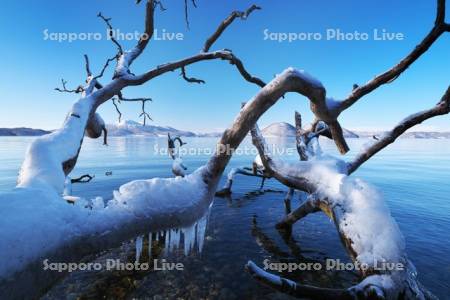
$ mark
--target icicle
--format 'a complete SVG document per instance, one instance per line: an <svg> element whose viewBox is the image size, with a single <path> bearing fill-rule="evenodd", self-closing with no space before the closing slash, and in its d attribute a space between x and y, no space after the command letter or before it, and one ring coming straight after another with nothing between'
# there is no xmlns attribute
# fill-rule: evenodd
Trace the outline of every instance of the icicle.
<svg viewBox="0 0 450 300"><path fill-rule="evenodd" d="M176 231L176 242L175 244L177 249L181 248L180 247L181 237L181 230L177 228Z"/></svg>
<svg viewBox="0 0 450 300"><path fill-rule="evenodd" d="M203 248L205 237L207 221L207 216L203 216L198 222L197 227L197 241L198 249L199 253L201 253Z"/></svg>
<svg viewBox="0 0 450 300"><path fill-rule="evenodd" d="M71 196L72 194L72 185L71 178L68 176L67 176L64 183L64 187L63 196Z"/></svg>
<svg viewBox="0 0 450 300"><path fill-rule="evenodd" d="M194 224L189 227L186 227L181 229L183 233L184 237L184 252L185 256L188 256L194 245L195 241L195 228L196 224Z"/></svg>
<svg viewBox="0 0 450 300"><path fill-rule="evenodd" d="M165 233L165 240L164 251L164 255L167 256L169 252L170 236L170 230L167 230Z"/></svg>
<svg viewBox="0 0 450 300"><path fill-rule="evenodd" d="M170 229L170 237L168 249L169 253L171 253L173 251L174 247L174 240L175 242L174 233L174 229Z"/></svg>
<svg viewBox="0 0 450 300"><path fill-rule="evenodd" d="M140 257L142 252L143 246L143 236L140 236L136 238L136 262L139 262Z"/></svg>
<svg viewBox="0 0 450 300"><path fill-rule="evenodd" d="M171 252L178 248L179 248L180 240L180 233L179 229L172 229L170 232L170 244L169 251Z"/></svg>
<svg viewBox="0 0 450 300"><path fill-rule="evenodd" d="M152 257L152 234L150 231L149 236L148 252L148 255L150 261Z"/></svg>

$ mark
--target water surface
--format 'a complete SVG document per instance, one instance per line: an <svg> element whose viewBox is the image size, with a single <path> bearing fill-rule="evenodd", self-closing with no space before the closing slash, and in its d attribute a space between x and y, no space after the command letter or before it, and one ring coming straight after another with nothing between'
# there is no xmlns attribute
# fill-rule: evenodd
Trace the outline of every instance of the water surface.
<svg viewBox="0 0 450 300"><path fill-rule="evenodd" d="M54 287L47 297L56 299L66 294L95 298L101 293L128 298L160 297L165 298L256 298L280 299L285 297L255 283L244 270L244 264L250 259L261 265L266 258L272 261L322 261L327 258L337 258L348 261L333 224L322 214L311 215L294 225L293 240L286 240L273 226L284 215L283 200L286 188L273 180L266 181L265 192L258 191L260 180L255 178L239 177L235 182L231 199L216 198L209 213L202 248L185 255L183 249L168 252L165 245L156 243L154 234L152 244L155 248L152 257L184 263L185 271L160 271L136 273L101 274L91 273L73 274ZM406 240L408 256L415 265L421 282L436 295L445 300L450 294L450 242L449 238L450 226L450 185L450 140L423 140L401 139L373 158L352 176L361 177L375 186L381 191ZM112 197L112 191L130 180L146 178L171 176L171 160L163 153L157 155L156 150L166 147L166 139L141 137L125 138L110 138L109 147L102 146L100 141L86 139L73 177L87 173L96 175L91 183L74 185L73 194L89 198L100 196L107 200ZM13 189L26 147L34 138L17 137L0 137L0 192ZM286 275L297 281L327 287L347 287L359 281L353 272L329 272L296 272ZM192 138L185 141L198 153L185 154L184 161L191 171L205 163L217 138ZM120 249L111 249L95 258L100 260L106 257L126 257L131 260L135 258L136 252L135 241L126 242ZM254 157L252 153L234 156L229 166L249 166ZM352 157L366 140L348 139L352 151L347 156ZM322 144L325 151L337 155L333 145L325 139ZM275 141L289 147L293 147L292 141ZM298 205L301 195L297 194L293 202L294 207ZM297 160L297 155L291 155L284 159ZM252 147L247 139L241 147ZM148 236L142 246L148 250Z"/></svg>

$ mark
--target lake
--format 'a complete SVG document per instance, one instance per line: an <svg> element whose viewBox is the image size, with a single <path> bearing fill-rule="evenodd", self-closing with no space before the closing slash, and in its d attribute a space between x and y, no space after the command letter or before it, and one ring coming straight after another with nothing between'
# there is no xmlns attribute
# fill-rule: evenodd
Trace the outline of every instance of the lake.
<svg viewBox="0 0 450 300"><path fill-rule="evenodd" d="M333 225L326 216L320 213L308 216L294 226L293 239L287 240L273 227L284 214L283 198L287 189L273 179L266 182L263 191L259 191L260 179L238 176L234 183L231 199L216 198L203 222L207 230L195 239L201 246L185 255L183 249L166 250L153 240L153 257L163 258L168 262L183 262L184 271L120 272L79 272L73 273L54 286L45 297L49 299L59 299L63 296L95 298L101 295L126 298L211 298L216 299L251 298L283 299L287 297L259 285L244 271L244 264L251 259L261 266L265 258L274 261L322 261L328 258L338 258L344 261L349 261ZM376 187L383 195L406 240L408 257L415 264L420 282L441 299L447 299L450 294L450 140L440 139L401 139L373 158L352 175L362 178ZM128 181L156 177L171 177L171 160L164 151L168 140L164 138L134 137L115 137L109 139L109 146L103 146L100 140L85 140L73 177L88 173L96 176L90 183L74 185L72 194L90 199L99 196L110 200L113 191ZM30 137L0 137L0 193L12 189L15 185L17 174L27 146L34 139ZM356 274L349 271L305 271L282 274L294 280L325 287L347 287L358 282ZM186 153L183 157L185 165L192 171L206 162L218 138L187 138ZM92 261L110 258L133 259L142 247L149 250L148 239L144 236L132 241L125 241L121 248L107 249L95 257L87 258ZM236 166L250 166L255 154L248 138L240 147L244 152L234 156L227 169ZM298 160L292 140L270 140L284 148L292 149L293 155L284 154L286 160ZM345 157L351 158L367 140L359 139L348 139L351 150ZM326 140L321 140L323 150L337 156L334 144ZM292 203L295 208L303 195L296 194Z"/></svg>

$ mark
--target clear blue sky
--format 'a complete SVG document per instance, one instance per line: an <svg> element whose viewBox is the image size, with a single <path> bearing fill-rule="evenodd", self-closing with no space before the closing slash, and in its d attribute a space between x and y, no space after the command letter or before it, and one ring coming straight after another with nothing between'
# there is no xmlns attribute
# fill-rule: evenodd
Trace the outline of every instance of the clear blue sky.
<svg viewBox="0 0 450 300"><path fill-rule="evenodd" d="M145 53L131 68L136 74L160 64L195 54L200 50L205 40L222 20L234 9L242 10L254 3L263 7L244 21L235 21L213 48L217 49L228 48L241 58L250 72L267 81L288 66L304 69L321 80L326 87L329 95L339 100L349 93L354 83L363 83L395 64L410 51L423 38L433 25L435 14L435 0L406 1L359 1L355 0L337 1L311 1L229 0L225 1L198 0L198 9L190 8L190 31L185 26L182 0L162 0L168 10L156 13L156 29L184 33L184 41L151 41ZM71 104L78 96L71 94L61 94L53 90L63 76L73 87L85 81L83 53L89 54L94 70L99 70L107 57L113 56L115 49L110 41L78 41L70 43L44 40L44 30L51 32L98 32L105 36L105 26L95 15L100 11L113 18L112 24L124 33L143 29L144 5L134 5L134 0L24 1L7 0L2 3L0 22L2 69L0 73L1 106L0 111L0 127L24 126L51 129L60 126ZM177 71L149 82L145 86L129 88L124 91L127 97L146 96L155 100L148 108L156 125L168 125L185 130L213 131L225 128L232 122L242 102L251 98L257 91L256 87L244 81L232 66L222 61L208 61L188 68L189 75L207 80L205 85L188 84L180 78ZM428 52L396 81L367 96L341 116L342 126L352 129L389 128L408 114L430 107L436 103L450 82L450 35L446 34ZM372 33L373 29L401 32L406 38L402 41L295 41L290 43L264 40L264 29L274 32L323 32L328 28L338 28L346 32L358 31ZM291 95L281 101L262 118L260 125L278 121L292 121L294 110L299 110L307 119L311 118L306 100L296 95ZM450 130L450 118L446 116L427 122L425 129ZM123 104L121 108L126 119L138 119L140 107L136 104ZM112 103L107 103L99 110L107 122L115 122L116 116ZM135 42L123 42L125 48L130 48ZM110 74L101 81L107 82Z"/></svg>

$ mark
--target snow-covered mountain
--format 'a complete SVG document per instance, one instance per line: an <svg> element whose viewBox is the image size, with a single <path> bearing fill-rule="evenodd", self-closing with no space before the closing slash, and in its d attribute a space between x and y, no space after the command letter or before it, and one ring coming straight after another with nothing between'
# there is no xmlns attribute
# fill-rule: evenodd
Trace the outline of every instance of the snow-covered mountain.
<svg viewBox="0 0 450 300"><path fill-rule="evenodd" d="M266 127L261 131L264 136L269 137L295 137L296 133L295 127L288 123L284 122L279 122L277 123L273 123Z"/></svg>
<svg viewBox="0 0 450 300"><path fill-rule="evenodd" d="M108 135L113 136L127 136L131 135L152 136L156 137L161 136L167 136L168 133L175 136L176 135L187 137L192 137L197 135L194 132L178 130L174 128L166 126L156 126L147 124L144 126L140 123L130 120L124 120L119 123L115 124L108 124L107 127L108 131Z"/></svg>
<svg viewBox="0 0 450 300"><path fill-rule="evenodd" d="M407 132L401 135L400 138L421 139L450 139L450 132L442 132L434 131L436 132L426 131L417 131L415 132ZM384 131L358 131L357 134L362 138L371 138L374 136L381 136L386 132Z"/></svg>
<svg viewBox="0 0 450 300"><path fill-rule="evenodd" d="M119 123L107 125L108 133L109 136L139 136L166 137L168 132L173 136L196 137L219 137L223 134L219 132L207 133L198 133L180 130L167 126L160 126L148 125L144 126L138 122L130 120L124 120ZM273 123L261 130L265 137L295 137L295 127L289 123L283 122ZM21 127L19 128L0 128L0 136L38 136L47 134L51 132L46 130ZM419 131L415 132L405 132L400 138L425 139L450 139L450 132L438 132ZM381 131L351 131L343 128L345 138L371 138L374 136L380 136L385 132Z"/></svg>
<svg viewBox="0 0 450 300"><path fill-rule="evenodd" d="M24 127L19 127L21 128L0 128L0 136L39 136L44 135L50 133L50 131L43 130L39 129L28 128Z"/></svg>
<svg viewBox="0 0 450 300"><path fill-rule="evenodd" d="M296 131L294 126L288 123L284 122L279 122L277 123L273 123L263 129L262 130L262 134L267 137L295 137ZM359 138L358 134L346 129L343 129L344 135L344 137L349 138Z"/></svg>

